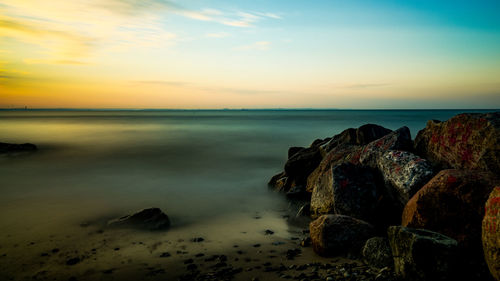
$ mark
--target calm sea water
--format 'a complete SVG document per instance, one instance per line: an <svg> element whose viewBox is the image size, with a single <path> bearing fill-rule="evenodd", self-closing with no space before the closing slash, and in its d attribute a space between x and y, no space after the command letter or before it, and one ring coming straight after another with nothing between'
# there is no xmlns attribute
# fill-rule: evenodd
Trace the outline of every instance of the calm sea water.
<svg viewBox="0 0 500 281"><path fill-rule="evenodd" d="M227 216L226 224L234 224L228 216L241 213L253 214L285 208L287 203L283 197L267 191L266 184L269 178L282 169L289 146L307 146L316 138L330 137L349 127L357 127L366 123L375 123L394 130L405 125L410 128L413 136L431 119L445 120L463 111L337 111L295 111L0 111L0 141L16 143L32 142L40 148L36 153L0 156L0 229L14 233L38 231L49 225L54 228L90 220L98 220L128 213L134 210L153 206L160 207L170 215L174 226L191 225L191 232L201 222Z"/></svg>

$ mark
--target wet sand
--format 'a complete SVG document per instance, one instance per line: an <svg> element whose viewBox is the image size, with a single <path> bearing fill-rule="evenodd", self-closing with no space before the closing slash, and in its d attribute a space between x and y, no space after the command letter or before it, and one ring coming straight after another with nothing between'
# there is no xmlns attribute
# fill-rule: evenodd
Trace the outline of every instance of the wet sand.
<svg viewBox="0 0 500 281"><path fill-rule="evenodd" d="M361 263L343 258L325 258L317 256L310 247L300 247L300 241L309 235L304 231L309 218L289 219L291 213L287 210L280 212L259 212L231 215L203 222L195 226L174 226L166 231L144 231L132 229L110 229L101 221L88 222L84 221L63 225L42 234L28 231L12 234L7 230L3 230L0 238L0 280L231 280L274 280L282 278L302 279L317 276L323 279L330 275L341 267L363 267Z"/></svg>

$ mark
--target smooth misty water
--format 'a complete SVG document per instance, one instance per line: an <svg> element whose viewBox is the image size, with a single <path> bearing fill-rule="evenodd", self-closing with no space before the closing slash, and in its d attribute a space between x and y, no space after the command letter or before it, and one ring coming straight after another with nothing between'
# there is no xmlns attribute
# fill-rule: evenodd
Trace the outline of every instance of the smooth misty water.
<svg viewBox="0 0 500 281"><path fill-rule="evenodd" d="M72 276L81 276L83 280L102 280L102 272L113 267L119 279L141 279L153 264L160 264L172 276L184 270L183 260L197 252L210 253L232 253L236 244L253 258L277 248L271 242L285 243L281 250L296 246L297 241L292 239L301 235L300 222L283 218L289 205L283 195L268 191L266 184L270 177L281 170L290 146L308 146L314 139L329 137L349 127L357 127L366 123L376 123L394 130L405 125L410 128L413 136L431 119L445 120L462 111L0 111L0 142L22 143L31 142L40 147L37 152L0 155L0 279L31 279L43 274L56 280L66 280ZM148 207L161 207L172 219L172 228L165 232L142 232L134 230L113 230L105 228L106 220ZM305 263L318 258L306 247L301 254ZM84 260L75 267L66 266L66 260L76 255ZM189 243L190 237L205 237L205 243ZM158 257L164 250L174 254L169 260ZM55 248L61 249L57 254L41 255ZM264 229L273 229L274 235L264 235ZM263 245L258 251L252 246L255 242Z"/></svg>
<svg viewBox="0 0 500 281"><path fill-rule="evenodd" d="M6 111L0 112L0 141L18 143L30 142L39 145L39 151L33 154L0 157L0 227L17 227L30 228L30 224L46 224L46 220L56 220L62 223L103 218L150 206L160 207L170 215L175 225L191 224L216 217L237 213L280 209L287 205L282 198L267 192L266 183L270 177L281 169L289 146L306 146L315 139L334 135L349 127L357 127L366 123L376 123L394 130L406 124L414 136L431 119L445 120L462 111ZM27 216L19 221L19 215Z"/></svg>

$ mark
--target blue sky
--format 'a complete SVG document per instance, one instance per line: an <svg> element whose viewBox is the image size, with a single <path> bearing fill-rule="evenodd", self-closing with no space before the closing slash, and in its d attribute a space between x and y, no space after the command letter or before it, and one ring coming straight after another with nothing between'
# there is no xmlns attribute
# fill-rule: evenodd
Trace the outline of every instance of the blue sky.
<svg viewBox="0 0 500 281"><path fill-rule="evenodd" d="M215 1L53 0L50 5L28 0L0 0L0 91L0 107L27 105L35 107L240 108L298 108L302 107L335 108L500 108L500 1Z"/></svg>

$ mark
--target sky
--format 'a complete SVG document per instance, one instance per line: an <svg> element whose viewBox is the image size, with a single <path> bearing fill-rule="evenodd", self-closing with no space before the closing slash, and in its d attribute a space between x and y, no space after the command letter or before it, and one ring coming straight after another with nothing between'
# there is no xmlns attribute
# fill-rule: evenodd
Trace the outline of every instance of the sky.
<svg viewBox="0 0 500 281"><path fill-rule="evenodd" d="M0 0L0 108L138 108L204 109L233 108L322 108L363 109L500 108L500 1L435 1L431 0L381 1L336 0L322 1L289 0L215 1L193 0L177 1L171 0Z"/></svg>

